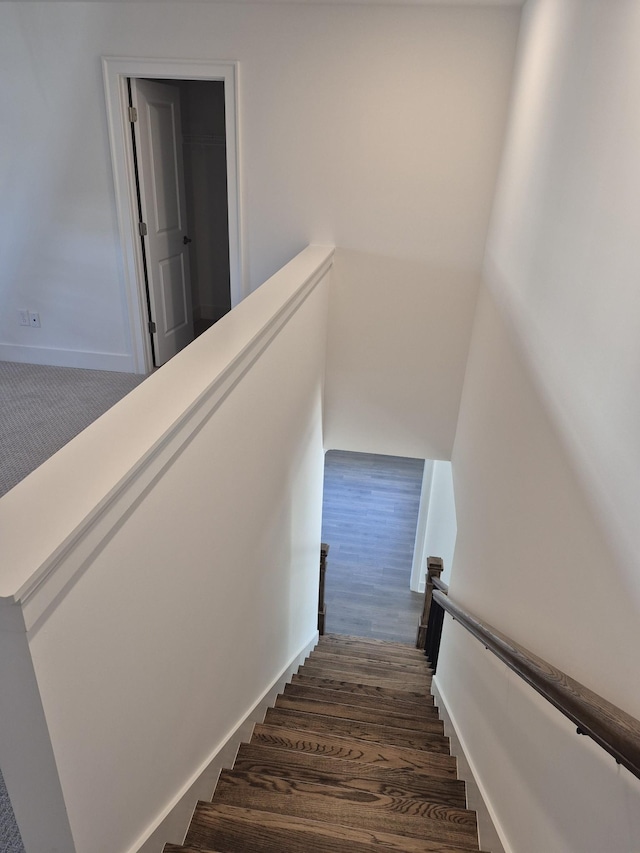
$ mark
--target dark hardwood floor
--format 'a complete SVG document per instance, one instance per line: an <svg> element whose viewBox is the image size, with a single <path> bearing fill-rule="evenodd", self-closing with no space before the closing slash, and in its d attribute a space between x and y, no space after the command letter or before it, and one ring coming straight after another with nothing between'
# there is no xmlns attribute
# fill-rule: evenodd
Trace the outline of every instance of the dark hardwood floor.
<svg viewBox="0 0 640 853"><path fill-rule="evenodd" d="M423 471L423 460L330 450L325 456L325 469L322 540L330 545L327 567L325 597L327 609L326 630L329 632L413 643L424 597L410 591L409 585Z"/></svg>

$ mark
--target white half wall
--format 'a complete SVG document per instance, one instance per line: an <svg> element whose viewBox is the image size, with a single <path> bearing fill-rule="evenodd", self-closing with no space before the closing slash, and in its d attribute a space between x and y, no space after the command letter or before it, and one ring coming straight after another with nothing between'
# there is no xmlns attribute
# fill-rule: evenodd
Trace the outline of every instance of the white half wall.
<svg viewBox="0 0 640 853"><path fill-rule="evenodd" d="M0 500L5 561L0 579L0 630L17 632L23 643L22 657L32 669L32 689L20 688L24 671L3 662L3 695L13 697L9 713L0 715L0 763L25 841L43 836L49 815L34 808L29 796L31 776L55 772L64 802L48 798L61 831L45 845L30 843L27 853L136 853L285 670L316 636L323 469L322 398L331 249L310 247ZM24 541L24 528L40 517L39 536ZM62 836L63 815L74 843ZM0 649L2 656L16 648L15 642ZM38 737L29 738L29 718Z"/></svg>

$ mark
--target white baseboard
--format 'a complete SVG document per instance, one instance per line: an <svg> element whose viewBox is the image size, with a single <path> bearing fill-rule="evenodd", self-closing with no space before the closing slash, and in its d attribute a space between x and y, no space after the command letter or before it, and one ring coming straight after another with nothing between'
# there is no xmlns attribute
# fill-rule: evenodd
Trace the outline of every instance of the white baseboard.
<svg viewBox="0 0 640 853"><path fill-rule="evenodd" d="M486 797L486 793L478 778L473 762L469 758L463 739L459 735L454 719L450 712L445 699L438 685L436 675L432 682L432 692L445 728L445 734L450 738L451 754L457 758L458 770L458 778L465 780L467 792L467 807L477 813L479 841L481 850L490 850L494 853L514 853L500 830L498 821Z"/></svg>
<svg viewBox="0 0 640 853"><path fill-rule="evenodd" d="M0 361L5 361L31 364L78 368L132 373L136 372L133 356L125 354L120 354L52 348L0 343Z"/></svg>
<svg viewBox="0 0 640 853"><path fill-rule="evenodd" d="M179 793L165 816L156 825L143 835L144 841L139 840L127 853L160 853L166 843L182 844L198 800L211 800L221 769L232 767L240 744L249 741L255 724L263 721L267 709L273 705L276 698L318 642L318 632L316 631L309 642L294 657L280 675L241 719L227 736L214 750L205 763L205 767L198 770L183 792Z"/></svg>

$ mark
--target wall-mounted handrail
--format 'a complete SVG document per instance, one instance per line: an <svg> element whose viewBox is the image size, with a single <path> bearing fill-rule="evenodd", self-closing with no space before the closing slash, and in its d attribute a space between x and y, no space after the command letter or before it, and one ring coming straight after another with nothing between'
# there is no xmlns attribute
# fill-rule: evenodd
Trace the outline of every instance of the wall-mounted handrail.
<svg viewBox="0 0 640 853"><path fill-rule="evenodd" d="M630 715L566 674L460 606L441 591L433 590L431 615L441 609L447 612L511 669L574 723L578 728L578 733L588 735L634 775L640 779L640 721Z"/></svg>

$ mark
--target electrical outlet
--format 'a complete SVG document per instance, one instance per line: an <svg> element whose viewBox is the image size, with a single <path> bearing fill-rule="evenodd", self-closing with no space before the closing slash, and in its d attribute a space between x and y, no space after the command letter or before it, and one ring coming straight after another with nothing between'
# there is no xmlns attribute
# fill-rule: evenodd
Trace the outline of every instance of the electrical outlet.
<svg viewBox="0 0 640 853"><path fill-rule="evenodd" d="M41 326L39 313L33 312L29 312L29 325L34 328L40 328Z"/></svg>
<svg viewBox="0 0 640 853"><path fill-rule="evenodd" d="M21 326L30 326L29 312L25 310L21 310L17 312L19 317L19 322Z"/></svg>

